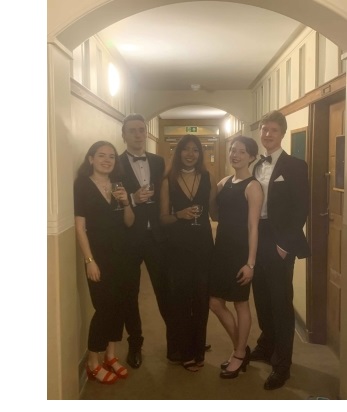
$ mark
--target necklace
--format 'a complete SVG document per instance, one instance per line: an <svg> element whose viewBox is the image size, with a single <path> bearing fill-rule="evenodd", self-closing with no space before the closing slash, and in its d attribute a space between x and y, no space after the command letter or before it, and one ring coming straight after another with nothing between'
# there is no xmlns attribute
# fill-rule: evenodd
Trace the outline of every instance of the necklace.
<svg viewBox="0 0 347 412"><path fill-rule="evenodd" d="M197 175L195 172L193 183L190 191L187 183L184 178L182 172L180 175L183 182L190 196L189 197L190 200L192 201L194 197L193 192L194 192L194 188L197 177Z"/></svg>
<svg viewBox="0 0 347 412"><path fill-rule="evenodd" d="M99 189L101 188L104 192L106 194L110 193L111 189L110 181L109 179L105 182L107 183L102 183L95 178L91 176L91 180L96 184Z"/></svg>
<svg viewBox="0 0 347 412"><path fill-rule="evenodd" d="M186 173L191 173L195 171L195 168L193 168L189 170L183 169L181 169L181 172Z"/></svg>

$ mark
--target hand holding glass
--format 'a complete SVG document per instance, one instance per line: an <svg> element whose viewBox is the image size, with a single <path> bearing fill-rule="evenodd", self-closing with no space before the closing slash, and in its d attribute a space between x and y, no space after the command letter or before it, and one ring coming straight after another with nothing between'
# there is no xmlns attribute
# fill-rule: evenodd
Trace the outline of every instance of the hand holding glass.
<svg viewBox="0 0 347 412"><path fill-rule="evenodd" d="M198 226L201 224L197 222L197 218L201 216L203 209L203 207L204 206L200 205L195 204L197 205L192 205L192 211L194 214L194 222L191 223L191 225Z"/></svg>
<svg viewBox="0 0 347 412"><path fill-rule="evenodd" d="M120 188L123 188L123 186L122 182L118 181L119 182L112 182L112 194L116 200L117 201L117 205L115 209L113 210L116 211L123 210L124 208L121 203L120 203L118 199L119 195Z"/></svg>
<svg viewBox="0 0 347 412"><path fill-rule="evenodd" d="M153 196L154 192L154 185L153 183L149 183L146 187L146 191L148 192L152 192L151 195L146 202L148 204L155 203L153 199L151 197Z"/></svg>

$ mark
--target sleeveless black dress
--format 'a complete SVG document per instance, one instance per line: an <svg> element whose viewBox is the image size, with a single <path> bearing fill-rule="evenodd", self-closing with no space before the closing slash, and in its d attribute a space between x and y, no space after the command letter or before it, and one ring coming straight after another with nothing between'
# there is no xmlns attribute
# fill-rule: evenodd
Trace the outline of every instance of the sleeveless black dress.
<svg viewBox="0 0 347 412"><path fill-rule="evenodd" d="M233 176L231 176L217 196L217 201L219 217L215 244L214 261L210 284L210 295L221 298L227 301L245 301L249 300L250 284L242 286L238 284L236 276L241 267L247 263L248 257L248 202L245 196L245 190L247 186L252 180L257 180L252 176L237 183L232 183Z"/></svg>
<svg viewBox="0 0 347 412"><path fill-rule="evenodd" d="M193 359L197 361L203 361L205 353L206 331L209 308L208 303L209 295L208 284L213 254L213 239L209 216L209 199L211 187L209 173L205 171L202 175L197 192L192 200L188 198L178 184L169 184L169 192L171 207L176 212L196 204L200 204L204 207L202 214L198 219L199 226L191 226L193 220L180 219L174 223L166 226L168 238L168 265L167 269L169 314L167 325L167 334L176 342L182 357L182 361L187 361Z"/></svg>
<svg viewBox="0 0 347 412"><path fill-rule="evenodd" d="M203 206L203 210L201 215L197 220L200 226L192 226L193 220L179 219L178 221L167 227L170 245L176 249L189 251L197 256L199 261L209 260L213 249L213 240L212 231L209 218L209 199L211 187L209 172L201 173L200 183L196 194L192 200L189 199L178 184L173 185L169 182L169 190L170 202L173 213L191 206L194 204L199 204Z"/></svg>

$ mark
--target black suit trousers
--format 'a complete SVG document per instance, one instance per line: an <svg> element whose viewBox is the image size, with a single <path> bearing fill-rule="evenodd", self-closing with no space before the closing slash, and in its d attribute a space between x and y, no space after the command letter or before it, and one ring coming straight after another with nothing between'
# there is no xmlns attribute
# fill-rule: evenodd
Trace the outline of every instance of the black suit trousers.
<svg viewBox="0 0 347 412"><path fill-rule="evenodd" d="M277 252L276 243L273 236L270 224L267 220L261 220L259 224L259 236L257 257L255 271L252 285L259 326L262 332L258 340L258 345L270 357L272 366L275 371L282 373L289 371L292 359L293 344L295 328L295 319L293 303L293 286L292 284L295 256L288 254L284 260Z"/></svg>
<svg viewBox="0 0 347 412"><path fill-rule="evenodd" d="M165 247L164 242L160 242L156 240L151 230L146 230L145 234L140 241L135 241L131 247L131 256L129 260L128 272L129 276L132 280L130 289L127 298L127 302L125 313L125 326L129 335L128 340L130 349L137 350L141 348L143 341L141 319L139 309L138 298L140 287L141 264L144 262L148 271L156 298L157 302L162 317L166 322L167 307L165 293L166 288L165 283L164 259Z"/></svg>

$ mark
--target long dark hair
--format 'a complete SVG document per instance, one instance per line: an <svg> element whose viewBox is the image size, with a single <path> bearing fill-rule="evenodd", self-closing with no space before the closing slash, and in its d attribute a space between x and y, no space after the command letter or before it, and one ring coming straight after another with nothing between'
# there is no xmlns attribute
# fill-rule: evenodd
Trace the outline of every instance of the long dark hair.
<svg viewBox="0 0 347 412"><path fill-rule="evenodd" d="M109 177L112 182L119 180L122 174L122 171L117 151L113 144L107 141L97 141L90 147L86 154L83 162L80 166L77 172L77 177L90 177L93 173L93 166L94 165L90 164L89 157L94 157L98 149L103 146L107 146L111 147L114 151L115 155L115 165L114 169L110 172Z"/></svg>
<svg viewBox="0 0 347 412"><path fill-rule="evenodd" d="M176 182L180 174L181 169L184 168L181 159L181 153L189 142L193 142L197 147L199 152L199 156L197 162L195 166L196 172L200 174L206 170L204 163L204 155L202 145L199 138L194 135L187 134L182 137L176 146L171 165L167 173L168 178L172 183Z"/></svg>

